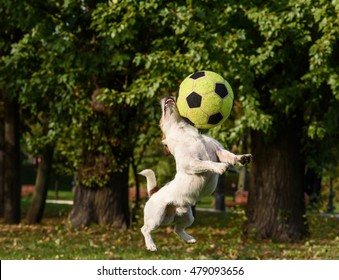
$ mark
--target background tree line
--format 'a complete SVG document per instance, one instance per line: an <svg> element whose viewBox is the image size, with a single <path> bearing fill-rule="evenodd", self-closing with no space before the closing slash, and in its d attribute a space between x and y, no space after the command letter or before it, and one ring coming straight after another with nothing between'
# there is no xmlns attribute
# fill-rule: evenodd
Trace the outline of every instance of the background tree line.
<svg viewBox="0 0 339 280"><path fill-rule="evenodd" d="M322 172L338 165L339 103L339 0L231 1L149 1L121 0L105 1L79 0L19 1L0 0L0 60L1 124L0 150L0 212L7 223L20 223L20 147L24 146L28 153L41 158L36 180L36 189L27 216L28 223L37 223L42 219L49 178L54 162L62 163L63 172L77 175L73 210L70 214L70 222L76 227L93 223L112 224L118 228L129 227L128 180L130 171L136 175L143 153L150 142L160 138L158 124L160 109L157 103L162 96L175 93L182 79L190 73L204 69L218 72L230 82L236 95L233 114L224 126L213 129L208 132L229 147L238 143L245 133L250 133L250 149L255 157L251 172L251 184L245 232L261 238L273 238L284 240L300 238L308 234L304 200L305 169L312 170L319 178Z"/></svg>

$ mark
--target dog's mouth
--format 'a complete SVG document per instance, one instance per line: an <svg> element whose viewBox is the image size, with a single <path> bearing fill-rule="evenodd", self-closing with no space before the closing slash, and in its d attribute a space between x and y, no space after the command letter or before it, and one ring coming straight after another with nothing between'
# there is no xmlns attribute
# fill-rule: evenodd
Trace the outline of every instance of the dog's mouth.
<svg viewBox="0 0 339 280"><path fill-rule="evenodd" d="M166 97L165 102L165 106L168 106L170 103L171 105L175 104L175 100L174 97L170 96L168 97Z"/></svg>
<svg viewBox="0 0 339 280"><path fill-rule="evenodd" d="M171 121L178 122L181 120L177 107L176 102L176 98L172 96L169 96L162 99L161 102L162 113L161 122L162 126L165 122Z"/></svg>
<svg viewBox="0 0 339 280"><path fill-rule="evenodd" d="M174 107L176 106L176 102L174 97L170 96L169 96L165 98L164 99L162 104L162 106L163 104L162 109L164 113L168 113L166 112L168 111L172 112Z"/></svg>

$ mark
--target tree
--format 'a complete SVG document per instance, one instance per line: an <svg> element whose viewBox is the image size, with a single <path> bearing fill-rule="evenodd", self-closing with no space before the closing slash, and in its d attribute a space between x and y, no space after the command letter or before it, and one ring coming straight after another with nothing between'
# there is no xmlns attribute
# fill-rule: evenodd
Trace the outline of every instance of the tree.
<svg viewBox="0 0 339 280"><path fill-rule="evenodd" d="M24 1L20 3L6 1L2 1L0 8L6 19L3 25L2 34L4 39L2 42L2 55L0 68L2 73L1 86L7 94L4 99L4 105L5 111L10 110L8 114L17 119L9 121L16 125L15 139L16 149L16 153L15 157L9 153L5 153L11 158L10 162L15 160L15 163L8 164L7 159L4 173L6 178L13 178L10 180L15 180L16 192L16 204L10 211L16 213L17 218L16 222L20 222L20 194L21 186L19 170L21 165L20 152L20 145L19 140L25 131L19 131L19 123L18 118L21 113L24 117L20 127L26 128L30 121L36 123L40 121L37 117L40 113L38 104L42 104L46 107L45 103L41 97L40 101L37 97L42 92L35 87L36 83L32 83L32 76L37 68L39 54L37 56L35 52L34 38L30 36L35 23L40 19L37 15L36 11ZM28 214L28 222L31 223L40 221L42 216L48 187L47 182L42 184L40 179L50 174L42 174L38 172L37 188ZM13 196L9 192L5 193L5 200ZM5 129L5 136L13 134ZM15 168L16 172L14 173L7 168ZM41 146L49 146L47 142ZM14 106L8 106L11 101ZM46 23L43 19L42 23ZM30 41L31 37L34 40Z"/></svg>
<svg viewBox="0 0 339 280"><path fill-rule="evenodd" d="M5 92L4 101L5 140L4 144L5 148L5 161L4 184L4 218L6 223L13 224L20 222L21 214L21 191L20 168L20 155L19 132L19 108L17 98L11 98Z"/></svg>
<svg viewBox="0 0 339 280"><path fill-rule="evenodd" d="M128 196L128 166L132 156L135 144L144 130L143 123L146 115L152 116L153 109L143 109L150 101L139 103L144 97L138 95L136 100L127 92L133 72L133 49L139 38L132 38L130 43L119 39L102 40L95 29L95 23L91 26L92 17L96 2L88 1L69 1L61 4L56 1L30 3L23 0L17 8L23 15L17 19L12 3L6 3L5 7L13 18L13 24L24 34L10 44L10 52L2 59L3 79L6 88L12 88L20 92L19 99L27 126L45 126L41 119L47 118L47 129L29 129L25 136L28 149L34 155L40 155L42 159L50 158L49 152L51 144L55 146L54 152L62 154L68 161L67 167L76 173L77 180L74 207L70 215L71 223L77 227L95 222L114 225L123 228L128 227L129 221ZM45 182L42 187L37 186L28 216L29 221L39 221L43 210L45 195L47 190ZM49 168L41 166L44 176L39 172L37 180L48 177Z"/></svg>
<svg viewBox="0 0 339 280"><path fill-rule="evenodd" d="M256 49L257 54L251 60L256 76L254 83L256 90L261 94L255 94L254 98L258 109L271 116L272 124L269 131L264 132L252 130L252 150L255 160L252 172L252 186L249 199L247 231L252 232L259 238L274 238L280 240L297 239L306 235L308 231L305 216L303 188L304 182L305 164L311 164L309 147L314 140L313 130L326 134L329 142L333 141L338 134L332 125L321 126L329 121L328 117L334 120L338 120L338 114L333 112L334 108L338 106L338 64L333 63L338 54L335 47L338 43L337 38L339 30L335 15L338 11L338 6L325 1L315 2L290 1L281 5L274 3L248 9L248 17L258 29L262 42ZM325 163L321 157L312 157L318 168ZM324 148L317 152L325 155L329 152ZM331 27L324 26L325 20Z"/></svg>
<svg viewBox="0 0 339 280"><path fill-rule="evenodd" d="M35 183L35 189L30 206L28 210L26 219L28 224L35 224L41 222L43 216L47 195L52 169L53 156L54 146L50 143L45 144L39 159L40 159L38 164L37 175ZM48 120L47 116L43 116L43 136L47 137L48 129Z"/></svg>
<svg viewBox="0 0 339 280"><path fill-rule="evenodd" d="M3 112L1 112L0 123L0 217L3 217L4 211L4 167L4 157L5 153L4 144L4 119Z"/></svg>
<svg viewBox="0 0 339 280"><path fill-rule="evenodd" d="M18 97L18 93L16 89L10 87L10 82L5 80L3 64L3 57L9 53L11 43L16 41L20 37L21 33L12 22L7 21L8 11L1 1L0 11L3 16L0 21L2 27L0 32L1 36L0 45L0 53L1 59L0 70L2 78L0 81L0 93L3 116L1 119L3 122L2 126L1 153L1 169L0 174L1 178L0 193L0 211L4 218L6 223L12 224L20 222L21 212L21 191L20 168L20 144L19 140L20 136L20 115Z"/></svg>

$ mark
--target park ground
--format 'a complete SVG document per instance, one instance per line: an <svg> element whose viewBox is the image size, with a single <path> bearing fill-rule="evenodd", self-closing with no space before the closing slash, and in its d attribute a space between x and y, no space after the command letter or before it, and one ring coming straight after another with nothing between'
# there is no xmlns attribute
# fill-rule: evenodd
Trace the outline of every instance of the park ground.
<svg viewBox="0 0 339 280"><path fill-rule="evenodd" d="M5 225L0 219L0 259L44 259L53 260L57 259L122 260L151 259L216 259L304 259L308 260L315 259L339 259L339 216L324 216L314 213L309 213L308 218L311 236L299 242L289 243L278 243L271 240L257 241L249 238L245 238L242 234L242 227L246 218L243 209L239 207L223 212L202 211L209 206L209 202L205 201L196 213L196 221L187 231L199 241L192 245L186 244L175 235L171 227L163 227L154 232L154 239L158 247L158 252L152 253L145 250L144 241L139 230L142 222L141 214L128 231L117 230L108 226L102 226L94 225L87 228L72 229L66 219L72 205L62 204L47 204L46 211L42 224L36 225L26 225L24 219L20 225ZM23 199L23 212L26 211L30 198Z"/></svg>

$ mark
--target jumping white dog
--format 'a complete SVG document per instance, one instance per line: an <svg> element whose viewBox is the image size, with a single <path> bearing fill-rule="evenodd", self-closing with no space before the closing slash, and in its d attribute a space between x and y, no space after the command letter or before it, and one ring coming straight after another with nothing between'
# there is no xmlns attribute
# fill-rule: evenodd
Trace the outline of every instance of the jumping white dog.
<svg viewBox="0 0 339 280"><path fill-rule="evenodd" d="M155 175L153 171L149 169L144 170L139 173L147 178L147 188L150 198L147 202L144 209L144 224L141 231L144 236L147 249L155 252L157 248L151 236L151 232L159 226L173 224L175 225L174 231L184 240L189 243L195 243L196 241L193 237L185 232L185 228L189 226L193 223L194 219L191 208L202 196L209 195L213 193L216 187L219 174L223 174L230 165L240 164L241 165L249 163L252 159L251 154L240 155L236 155L224 149L222 145L217 141L205 135L200 134L197 128L185 122L181 117L178 112L174 97L167 97L161 100L162 116L160 122L160 126L163 133L163 142L165 149L169 151L174 157L176 162L176 174L173 180L169 182L163 187L158 189Z"/></svg>

